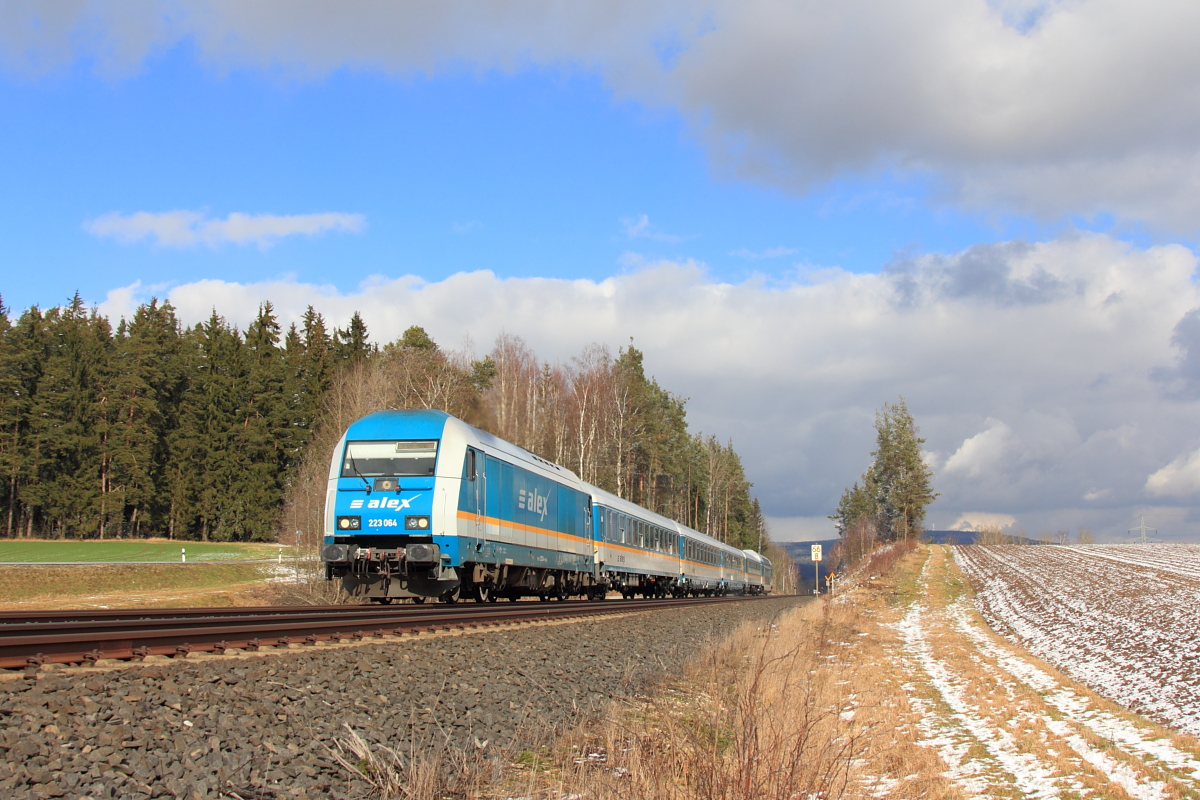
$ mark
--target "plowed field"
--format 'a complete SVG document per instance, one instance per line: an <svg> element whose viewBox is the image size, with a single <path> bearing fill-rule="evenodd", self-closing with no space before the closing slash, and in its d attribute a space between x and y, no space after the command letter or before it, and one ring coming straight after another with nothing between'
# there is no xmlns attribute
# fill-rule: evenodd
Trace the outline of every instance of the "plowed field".
<svg viewBox="0 0 1200 800"><path fill-rule="evenodd" d="M953 548L959 565L976 589L976 607L992 628L1111 700L1187 734L1200 735L1200 545L1180 544L1141 545L1035 546L964 546Z"/></svg>

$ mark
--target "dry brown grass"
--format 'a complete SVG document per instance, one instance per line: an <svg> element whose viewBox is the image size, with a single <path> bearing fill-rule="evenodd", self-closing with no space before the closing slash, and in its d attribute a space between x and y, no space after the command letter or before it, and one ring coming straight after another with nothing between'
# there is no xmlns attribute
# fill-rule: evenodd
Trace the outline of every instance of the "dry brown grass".
<svg viewBox="0 0 1200 800"><path fill-rule="evenodd" d="M5 568L0 579L0 608L27 608L94 607L98 605L137 607L159 605L171 606L200 604L223 605L239 604L237 598L252 596L263 589L266 571L261 564L131 564L30 566L14 565Z"/></svg>
<svg viewBox="0 0 1200 800"><path fill-rule="evenodd" d="M344 589L340 580L326 580L324 563L315 559L299 560L288 565L290 573L283 579L264 585L263 592L270 605L321 605L360 604L364 601L360 598L351 597Z"/></svg>
<svg viewBox="0 0 1200 800"><path fill-rule="evenodd" d="M489 796L543 798L583 797L600 800L658 797L686 800L792 800L796 798L848 798L886 789L877 776L920 774L922 779L905 785L929 797L958 797L939 776L936 755L918 745L907 727L910 713L897 680L882 675L878 665L885 663L884 640L863 603L832 602L827 599L742 628L734 637L710 649L707 657L636 704L614 708L611 713L566 737L534 763L526 757ZM888 573L903 560L906 549L898 548L867 564L875 578L874 596L896 589Z"/></svg>
<svg viewBox="0 0 1200 800"><path fill-rule="evenodd" d="M334 741L333 747L328 749L332 758L352 776L367 783L375 796L383 800L444 800L448 798L478 797L485 787L499 776L504 761L496 756L485 757L482 751L469 751L441 742L425 741L403 750L369 742L347 724L344 734Z"/></svg>
<svg viewBox="0 0 1200 800"><path fill-rule="evenodd" d="M279 605L325 605L362 602L347 595L338 581L325 581L323 564L313 560L285 560L281 564L193 563L185 564L11 565L0 576L0 609L142 608L163 607L237 607Z"/></svg>

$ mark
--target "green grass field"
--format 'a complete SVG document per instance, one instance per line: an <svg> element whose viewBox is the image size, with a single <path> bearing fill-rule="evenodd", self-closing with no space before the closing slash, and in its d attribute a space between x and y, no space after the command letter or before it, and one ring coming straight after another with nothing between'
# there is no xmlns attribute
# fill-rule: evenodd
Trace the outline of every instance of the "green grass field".
<svg viewBox="0 0 1200 800"><path fill-rule="evenodd" d="M56 563L99 562L131 563L161 561L180 562L181 550L185 548L188 563L199 562L272 558L278 555L280 546L267 544L181 542L175 541L118 540L100 541L52 541L0 540L0 563L52 562ZM284 558L290 556L291 548L284 547Z"/></svg>

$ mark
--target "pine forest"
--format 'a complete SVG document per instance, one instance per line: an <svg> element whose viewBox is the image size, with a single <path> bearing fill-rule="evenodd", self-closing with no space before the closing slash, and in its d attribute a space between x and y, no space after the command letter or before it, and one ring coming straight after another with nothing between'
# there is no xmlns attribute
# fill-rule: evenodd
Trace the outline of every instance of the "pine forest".
<svg viewBox="0 0 1200 800"><path fill-rule="evenodd" d="M67 305L43 311L34 306L15 318L0 303L0 461L6 537L75 538L162 537L181 540L314 542L319 538L326 477L331 450L350 421L384 408L439 408L575 471L586 481L739 547L766 547L766 525L732 444L687 430L685 402L644 373L642 353L631 344L614 355L604 345L591 345L566 363L543 362L519 337L503 333L482 360L438 346L421 327L410 327L398 341L378 345L357 312L344 329L331 329L311 306L298 324L283 330L271 304L265 302L243 332L216 313L190 328L182 325L169 303L149 302L115 325L75 295Z"/></svg>

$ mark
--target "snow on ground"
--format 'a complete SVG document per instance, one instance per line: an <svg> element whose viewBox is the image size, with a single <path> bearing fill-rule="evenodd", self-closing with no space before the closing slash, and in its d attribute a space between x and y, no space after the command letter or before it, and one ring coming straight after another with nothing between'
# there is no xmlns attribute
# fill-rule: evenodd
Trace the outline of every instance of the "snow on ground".
<svg viewBox="0 0 1200 800"><path fill-rule="evenodd" d="M1023 797L1056 798L1061 796L1061 781L1056 779L1055 768L1033 753L1025 752L1013 735L995 722L977 700L977 687L947 659L936 652L932 643L945 621L945 608L920 598L910 605L907 612L896 626L903 644L903 660L908 662L908 674L919 676L917 683L909 683L910 703L922 713L918 727L924 735L924 743L935 748L947 766L946 777L970 795L976 797L991 796L991 791L1011 784ZM928 598L929 561L922 568L919 581Z"/></svg>
<svg viewBox="0 0 1200 800"><path fill-rule="evenodd" d="M972 603L960 573L944 546L926 549L927 556L909 601L894 610L889 627L897 640L890 657L904 676L908 715L918 743L938 754L943 777L962 797L1127 798L1142 800L1200 797L1200 755L1193 740L1172 735L1151 721L1123 712L987 629ZM1071 548L1055 548L1066 559L1081 562L1079 579L1068 579L1063 563L1046 569L1056 572L1064 588L1054 603L1043 602L1050 591L1034 591L1040 585L1056 586L1054 580L1023 560L1025 552L1045 555L1052 547L973 548L955 550L958 562L979 588L979 608L1009 612L1005 630L1017 628L1045 643L1058 641L1061 655L1073 621L1093 619L1088 610L1109 625L1123 608L1107 601L1102 612L1079 586L1114 569L1128 570L1131 565ZM1188 577L1187 550L1174 555L1153 552L1154 563L1122 551L1118 557L1135 559L1139 569L1158 570L1158 577L1139 573L1138 579L1158 592ZM864 779L863 792L877 797L911 797L915 786L903 780L882 782ZM1158 622L1173 619L1174 610L1158 609ZM1137 625L1113 628L1128 638ZM1029 581L1016 591L1008 579ZM1140 638L1126 655L1144 650ZM1061 617L1046 616L1055 608L1066 609ZM1149 668L1146 674L1167 675Z"/></svg>
<svg viewBox="0 0 1200 800"><path fill-rule="evenodd" d="M976 606L990 627L1118 704L1190 735L1200 734L1200 545L1155 544L1145 545L1037 546L961 546L953 549L961 569L976 587Z"/></svg>

